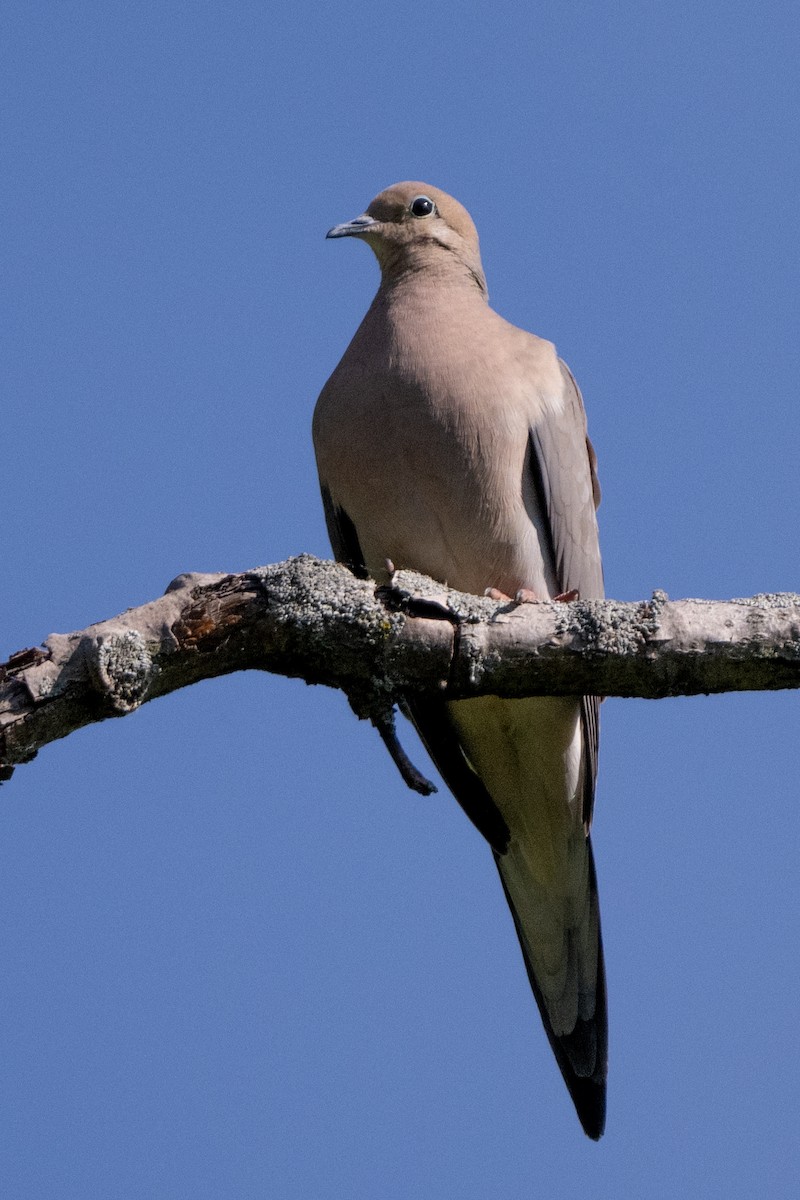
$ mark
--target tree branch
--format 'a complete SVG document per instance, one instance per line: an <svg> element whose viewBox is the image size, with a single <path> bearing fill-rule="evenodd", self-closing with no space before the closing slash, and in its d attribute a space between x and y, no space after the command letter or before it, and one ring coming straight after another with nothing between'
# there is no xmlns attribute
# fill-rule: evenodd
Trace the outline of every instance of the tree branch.
<svg viewBox="0 0 800 1200"><path fill-rule="evenodd" d="M397 572L390 588L357 579L342 566L304 556L237 575L181 575L159 599L76 633L50 635L40 648L19 651L0 667L0 779L9 777L14 765L30 760L41 747L89 723L131 712L142 703L203 679L246 669L264 670L344 689L359 716L371 718L381 731L407 781L425 785L393 739L392 706L407 692L435 694L451 699L493 694L509 697L587 693L651 698L739 690L769 690L800 687L800 595L773 594L732 601L670 600L661 591L645 602L502 603L464 595L410 572Z"/></svg>

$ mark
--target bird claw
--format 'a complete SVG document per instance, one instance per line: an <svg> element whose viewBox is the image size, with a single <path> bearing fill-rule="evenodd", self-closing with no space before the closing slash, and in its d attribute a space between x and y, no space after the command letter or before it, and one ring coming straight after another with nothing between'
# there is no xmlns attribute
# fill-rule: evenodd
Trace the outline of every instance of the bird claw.
<svg viewBox="0 0 800 1200"><path fill-rule="evenodd" d="M518 590L513 598L496 588L486 588L484 595L488 598L497 602L525 604L551 601L568 603L579 599L579 593L577 589L572 589L566 592L558 594L553 597L542 597L530 589L524 588Z"/></svg>

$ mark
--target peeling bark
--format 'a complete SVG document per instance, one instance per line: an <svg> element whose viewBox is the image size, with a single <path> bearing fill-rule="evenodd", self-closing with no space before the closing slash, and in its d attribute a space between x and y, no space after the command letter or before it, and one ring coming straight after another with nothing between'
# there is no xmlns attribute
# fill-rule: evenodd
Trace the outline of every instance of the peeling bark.
<svg viewBox="0 0 800 1200"><path fill-rule="evenodd" d="M78 632L50 635L40 647L19 651L0 667L0 779L8 778L15 765L31 760L41 747L89 723L129 713L144 702L203 679L246 669L263 670L345 690L357 715L371 718L389 744L393 740L392 709L406 692L434 694L453 699L488 694L511 697L584 693L652 698L728 691L789 689L800 686L800 595L781 593L728 601L670 600L661 591L645 602L596 601L507 603L464 595L411 572L397 572L390 588L356 578L342 566L305 555L236 575L180 575L161 598ZM398 745L393 753L408 783L415 774Z"/></svg>

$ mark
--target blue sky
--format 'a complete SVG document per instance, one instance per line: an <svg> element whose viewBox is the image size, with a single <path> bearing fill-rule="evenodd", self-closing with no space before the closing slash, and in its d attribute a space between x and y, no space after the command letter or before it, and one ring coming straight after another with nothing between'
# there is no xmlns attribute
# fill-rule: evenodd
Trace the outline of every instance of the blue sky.
<svg viewBox="0 0 800 1200"><path fill-rule="evenodd" d="M792 3L475 4L454 13L449 3L297 5L9 1L0 51L3 251L0 656L152 598L181 570L238 570L303 551L328 554L310 439L312 404L374 293L378 270L365 246L323 241L326 229L361 212L376 191L401 178L423 179L456 194L479 226L492 303L507 318L557 342L584 391L604 492L601 525L608 594L725 597L798 587L798 66L800 19ZM203 684L53 745L2 789L0 838L0 1194L10 1197L299 1197L397 1198L795 1196L800 1172L798 1072L798 699L793 693L606 704L595 836L609 975L611 1062L607 1137L597 1146L584 1139L545 1041L489 853L446 792L424 800L405 791L373 731L356 721L341 695L251 673Z"/></svg>

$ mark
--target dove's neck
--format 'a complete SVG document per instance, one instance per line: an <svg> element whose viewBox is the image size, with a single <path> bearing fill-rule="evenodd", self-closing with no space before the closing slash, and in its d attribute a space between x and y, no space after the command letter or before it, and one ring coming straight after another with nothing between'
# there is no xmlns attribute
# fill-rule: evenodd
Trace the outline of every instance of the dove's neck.
<svg viewBox="0 0 800 1200"><path fill-rule="evenodd" d="M468 292L480 297L484 302L488 302L488 290L479 254L467 258L440 245L433 249L426 242L418 246L404 246L401 254L381 260L381 289L386 295L404 293L416 290L432 290L438 293L451 292Z"/></svg>

